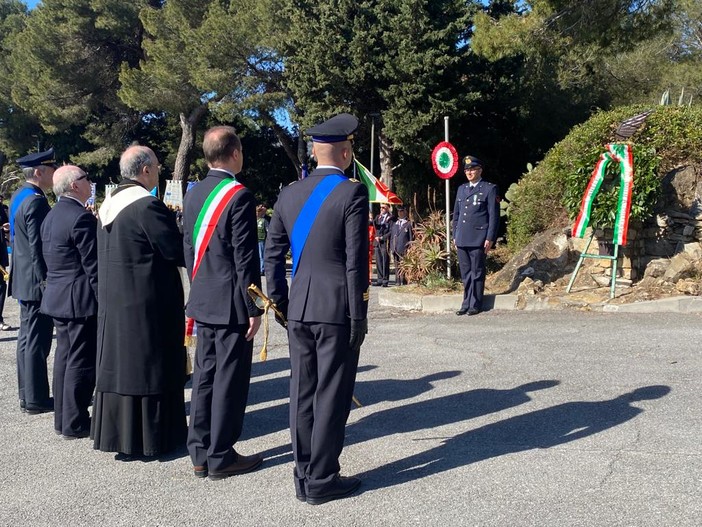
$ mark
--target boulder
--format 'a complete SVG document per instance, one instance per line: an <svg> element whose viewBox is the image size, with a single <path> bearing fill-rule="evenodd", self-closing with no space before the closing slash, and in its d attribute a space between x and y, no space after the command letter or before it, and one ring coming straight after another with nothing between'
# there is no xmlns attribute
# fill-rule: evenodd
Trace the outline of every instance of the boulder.
<svg viewBox="0 0 702 527"><path fill-rule="evenodd" d="M687 278L694 274L696 271L695 261L693 257L686 253L683 252L676 255L670 260L670 264L663 277L666 281L674 284L683 278Z"/></svg>
<svg viewBox="0 0 702 527"><path fill-rule="evenodd" d="M517 254L499 271L487 277L486 282L486 289L490 292L496 294L504 294L515 291L521 282L528 278L543 284L552 282L562 277L573 269L569 265L579 256L572 248L569 236L560 228L553 228L538 235L521 251Z"/></svg>
<svg viewBox="0 0 702 527"><path fill-rule="evenodd" d="M644 279L649 278L653 279L662 277L666 272L670 265L670 259L666 258L656 258L658 259L651 260L646 267L644 274Z"/></svg>
<svg viewBox="0 0 702 527"><path fill-rule="evenodd" d="M689 295L700 296L700 285L698 281L691 278L687 278L680 280L676 283L676 290L681 293Z"/></svg>

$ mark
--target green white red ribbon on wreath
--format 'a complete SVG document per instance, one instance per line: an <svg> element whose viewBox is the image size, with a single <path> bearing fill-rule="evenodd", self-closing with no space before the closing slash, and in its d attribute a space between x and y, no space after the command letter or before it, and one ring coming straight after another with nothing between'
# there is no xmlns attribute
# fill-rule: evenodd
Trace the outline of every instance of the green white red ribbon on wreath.
<svg viewBox="0 0 702 527"><path fill-rule="evenodd" d="M590 222L593 203L605 177L606 170L610 163L615 162L619 164L620 172L620 185L613 237L613 243L624 246L626 242L630 213L634 174L633 152L630 144L616 143L606 145L607 150L600 158L593 172L583 197L579 213L572 229L572 236L583 238Z"/></svg>

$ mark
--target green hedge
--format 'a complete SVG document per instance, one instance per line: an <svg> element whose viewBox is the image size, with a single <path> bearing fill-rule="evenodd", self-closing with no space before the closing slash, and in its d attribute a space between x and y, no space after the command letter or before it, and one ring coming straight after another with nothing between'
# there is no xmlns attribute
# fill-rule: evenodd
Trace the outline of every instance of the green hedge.
<svg viewBox="0 0 702 527"><path fill-rule="evenodd" d="M585 188L606 143L615 141L614 133L619 123L650 108L639 106L628 106L596 114L586 122L573 128L567 137L552 148L534 170L524 175L514 189L507 229L509 247L514 252L527 244L535 234L551 227L568 225L577 215ZM644 127L633 136L635 173L631 212L633 220L645 220L651 215L660 193L662 177L676 165L702 161L702 108L658 106L648 118ZM614 221L618 190L618 167L610 167L607 178L593 206L592 224L601 227L611 227Z"/></svg>

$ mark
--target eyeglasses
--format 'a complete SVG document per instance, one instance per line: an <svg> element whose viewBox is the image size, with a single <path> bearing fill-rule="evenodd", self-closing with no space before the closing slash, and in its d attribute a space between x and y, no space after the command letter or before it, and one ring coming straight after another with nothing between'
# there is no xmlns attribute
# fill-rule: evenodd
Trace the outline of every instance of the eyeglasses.
<svg viewBox="0 0 702 527"><path fill-rule="evenodd" d="M79 181L84 179L88 179L89 177L89 175L87 174L85 174L81 176L74 181Z"/></svg>

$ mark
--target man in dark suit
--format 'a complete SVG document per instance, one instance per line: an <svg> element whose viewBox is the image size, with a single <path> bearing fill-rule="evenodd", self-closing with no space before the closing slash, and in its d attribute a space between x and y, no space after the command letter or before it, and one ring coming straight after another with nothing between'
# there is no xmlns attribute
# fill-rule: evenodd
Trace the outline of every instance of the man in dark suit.
<svg viewBox="0 0 702 527"><path fill-rule="evenodd" d="M97 332L97 252L96 237L97 219L84 207L91 194L91 185L85 172L76 166L67 165L59 168L54 175L54 192L59 201L47 215L41 229L43 248L47 269L46 287L41 304L41 312L53 318L56 329L57 344L54 357L53 388L55 407L54 425L56 433L67 439L86 437L90 434L90 419L88 411L95 385L95 375Z"/></svg>
<svg viewBox="0 0 702 527"><path fill-rule="evenodd" d="M482 163L477 157L467 156L463 160L464 169L468 182L459 187L454 206L452 221L453 239L457 249L458 257L464 288L464 299L461 307L455 314L460 315L474 315L481 312L486 270L485 263L486 255L493 246L496 240L499 217L499 204L497 200L497 189L495 185L482 180Z"/></svg>
<svg viewBox="0 0 702 527"><path fill-rule="evenodd" d="M407 212L403 204L396 207L398 218L393 224L391 230L391 235L390 248L394 258L396 281L396 285L406 285L407 281L403 274L399 269L402 261L407 250L407 246L413 239L414 235L411 223L407 217Z"/></svg>
<svg viewBox="0 0 702 527"><path fill-rule="evenodd" d="M185 261L192 286L185 314L197 322L197 344L193 376L189 430L187 443L196 476L220 479L254 470L263 463L260 454L245 456L233 449L241 433L249 389L254 336L259 328L261 312L248 296L247 289L250 284L261 285L257 238L255 200L253 194L235 179L242 168L243 158L241 143L232 126L218 126L207 131L203 143L205 158L210 168L207 177L186 194L184 205L184 237Z"/></svg>
<svg viewBox="0 0 702 527"><path fill-rule="evenodd" d="M375 251L377 274L377 280L375 285L385 287L389 285L390 263L389 241L391 236L392 217L389 211L389 205L381 203L380 212L375 221L376 232L375 245Z"/></svg>
<svg viewBox="0 0 702 527"><path fill-rule="evenodd" d="M318 167L307 177L283 189L276 203L267 238L265 268L269 295L288 318L288 334L291 363L290 400L290 425L295 466L294 479L297 499L315 505L347 496L355 492L361 483L358 478L339 476L339 457L343 448L345 423L349 415L360 349L367 330L368 274L368 191L362 184L343 175L353 160L352 138L359 121L350 114L341 114L307 131L314 139L313 153ZM293 256L293 274L289 294L286 276L286 254L290 248Z"/></svg>
<svg viewBox="0 0 702 527"><path fill-rule="evenodd" d="M46 361L50 352L53 327L52 319L39 311L46 278L46 266L43 254L40 228L50 209L45 193L53 185L53 176L56 166L53 149L46 151L28 155L16 161L23 170L26 181L12 196L10 210L10 228L13 260L9 280L9 294L20 302L20 327L17 344L17 362L20 409L30 415L53 411L53 401L50 396Z"/></svg>

